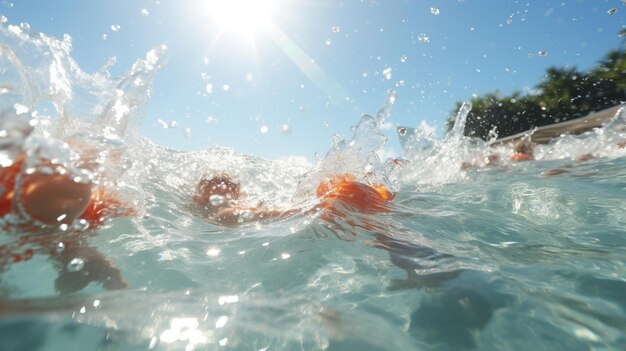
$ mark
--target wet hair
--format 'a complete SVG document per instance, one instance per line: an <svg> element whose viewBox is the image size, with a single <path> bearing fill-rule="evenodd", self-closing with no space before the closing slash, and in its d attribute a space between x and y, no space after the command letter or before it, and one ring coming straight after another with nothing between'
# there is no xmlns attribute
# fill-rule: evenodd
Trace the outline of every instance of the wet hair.
<svg viewBox="0 0 626 351"><path fill-rule="evenodd" d="M208 179L207 176L203 176L200 180L196 188L196 192L205 196L210 196L216 194L225 196L229 198L235 199L240 196L240 185L232 180L229 175L225 174L221 174Z"/></svg>
<svg viewBox="0 0 626 351"><path fill-rule="evenodd" d="M514 145L514 151L515 153L532 155L533 153L533 148L534 148L533 144L530 140L526 139L523 139L519 141Z"/></svg>

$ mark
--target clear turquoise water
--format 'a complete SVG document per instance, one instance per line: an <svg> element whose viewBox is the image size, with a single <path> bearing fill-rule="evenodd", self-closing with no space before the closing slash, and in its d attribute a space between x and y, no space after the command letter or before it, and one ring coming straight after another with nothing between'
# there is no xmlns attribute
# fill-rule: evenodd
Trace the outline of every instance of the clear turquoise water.
<svg viewBox="0 0 626 351"><path fill-rule="evenodd" d="M116 178L115 184L140 206L139 217L113 219L100 229L82 231L86 244L111 263L100 265L118 268L128 287L110 291L94 280L99 268L87 266L73 273L49 255L37 254L32 260L4 267L0 275L0 349L5 350L427 350L624 350L626 346L626 152L613 146L623 129L611 125L606 131L567 139L538 149L538 161L460 172L460 162L492 150L462 138L439 140L420 137L426 147L405 156L410 161L393 173L371 155L385 143L376 126L388 114L391 102L374 118L361 120L351 141L337 141L327 156L315 166L291 161L268 161L222 149L185 153L163 149L134 134L132 127L139 124L146 91L126 82L138 77L148 82L155 72L144 65L118 81L91 76L80 78L69 66L70 54L53 45L27 46L37 39L16 36L2 29L3 40L27 66L26 71L40 84L55 86L33 66L48 67L45 59L27 63L32 50L51 50L69 71L69 82L92 93L62 101L58 94L52 101L78 111L86 100L103 107L97 115L76 119L71 114L57 115L38 104L33 110L47 112L57 131L48 135L45 116L35 130L39 142L77 135L107 154L101 165ZM279 221L226 228L209 223L189 203L195 184L203 173L225 171L239 178L251 202L262 201L275 206L309 205L320 173L364 170L364 166L400 189L391 212L372 215L344 213L354 223L369 223L374 229L355 228L344 222L329 223L303 214ZM61 294L58 289L76 280L79 273L88 284L72 293ZM23 80L16 94L4 94L2 102L19 100L38 91L24 88ZM112 99L133 108L120 119L109 110ZM0 232L2 244L13 243L29 233ZM542 173L565 164L574 164L563 174L548 177ZM578 164L571 158L590 151L599 158ZM122 152L128 163L110 161L115 150ZM85 123L91 126L91 134L77 134ZM111 86L123 89L121 98L110 93Z"/></svg>

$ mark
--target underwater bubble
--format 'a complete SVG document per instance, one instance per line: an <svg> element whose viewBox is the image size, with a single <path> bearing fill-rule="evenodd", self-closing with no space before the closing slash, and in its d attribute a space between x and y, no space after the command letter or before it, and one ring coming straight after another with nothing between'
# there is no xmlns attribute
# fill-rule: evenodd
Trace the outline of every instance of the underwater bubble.
<svg viewBox="0 0 626 351"><path fill-rule="evenodd" d="M206 91L208 94L212 94L213 92L213 85L210 83L209 82L206 86Z"/></svg>
<svg viewBox="0 0 626 351"><path fill-rule="evenodd" d="M331 45L332 43L330 39L326 39L325 42L326 45Z"/></svg>
<svg viewBox="0 0 626 351"><path fill-rule="evenodd" d="M438 8L432 7L430 9L431 14L437 16L440 14L440 10Z"/></svg>
<svg viewBox="0 0 626 351"><path fill-rule="evenodd" d="M290 126L287 124L283 124L281 130L282 128L283 133L288 134L290 131Z"/></svg>
<svg viewBox="0 0 626 351"><path fill-rule="evenodd" d="M148 10L145 8L144 7L141 11L141 15L144 16L148 16L150 14Z"/></svg>
<svg viewBox="0 0 626 351"><path fill-rule="evenodd" d="M8 18L6 16L2 15L1 17L0 15L0 23L4 24L8 22Z"/></svg>
<svg viewBox="0 0 626 351"><path fill-rule="evenodd" d="M83 269L85 264L85 261L81 258L73 258L67 265L67 270L70 272L77 272Z"/></svg>
<svg viewBox="0 0 626 351"><path fill-rule="evenodd" d="M120 31L121 27L119 24L112 24L114 25L110 25L112 26L110 27L112 31L116 32Z"/></svg>
<svg viewBox="0 0 626 351"><path fill-rule="evenodd" d="M392 68L390 67L388 67L383 70L383 74L385 78L385 79L390 80L392 77Z"/></svg>
<svg viewBox="0 0 626 351"><path fill-rule="evenodd" d="M7 8L12 8L14 7L14 3L8 1L4 1L3 0L2 5Z"/></svg>
<svg viewBox="0 0 626 351"><path fill-rule="evenodd" d="M64 223L60 225L59 228L60 231L67 231L68 227L69 228L68 224L67 224Z"/></svg>
<svg viewBox="0 0 626 351"><path fill-rule="evenodd" d="M57 246L55 251L57 252L55 253L61 253L63 252L65 248L65 244L63 242L59 242Z"/></svg>
<svg viewBox="0 0 626 351"><path fill-rule="evenodd" d="M222 87L223 92L224 91L228 91L230 90L230 86L228 84L224 84Z"/></svg>
<svg viewBox="0 0 626 351"><path fill-rule="evenodd" d="M419 42L428 43L429 41L429 36L424 33L421 33L417 38Z"/></svg>
<svg viewBox="0 0 626 351"><path fill-rule="evenodd" d="M208 118L207 116L206 122L207 124L211 124L219 122L217 118L213 116L209 116Z"/></svg>
<svg viewBox="0 0 626 351"><path fill-rule="evenodd" d="M107 40L108 37L107 34L102 34L101 38L103 39L101 40Z"/></svg>
<svg viewBox="0 0 626 351"><path fill-rule="evenodd" d="M282 253L281 255L281 259L285 260L290 258L291 256L290 254L286 253Z"/></svg>
<svg viewBox="0 0 626 351"><path fill-rule="evenodd" d="M612 15L616 13L617 12L617 8L612 8L610 9L606 12L610 15Z"/></svg>
<svg viewBox="0 0 626 351"><path fill-rule="evenodd" d="M220 206L224 204L225 202L225 197L220 195L214 194L209 197L209 201L212 206Z"/></svg>
<svg viewBox="0 0 626 351"><path fill-rule="evenodd" d="M269 129L268 126L265 125L260 127L260 132L264 134L268 132Z"/></svg>
<svg viewBox="0 0 626 351"><path fill-rule="evenodd" d="M99 307L101 302L99 301L101 300L95 299L93 302L93 307L95 308Z"/></svg>
<svg viewBox="0 0 626 351"><path fill-rule="evenodd" d="M368 72L363 72L362 75L363 78L367 78L369 74Z"/></svg>
<svg viewBox="0 0 626 351"><path fill-rule="evenodd" d="M332 25L331 30L333 33L337 33L340 32L341 29L340 26L333 26Z"/></svg>
<svg viewBox="0 0 626 351"><path fill-rule="evenodd" d="M80 220L74 222L73 224L73 228L79 231L84 231L88 229L89 227L89 223L88 221L84 219L80 219Z"/></svg>
<svg viewBox="0 0 626 351"><path fill-rule="evenodd" d="M401 136L405 136L408 131L408 129L403 127L404 128L400 128L398 131L398 134Z"/></svg>
<svg viewBox="0 0 626 351"><path fill-rule="evenodd" d="M546 51L539 51L537 54L539 55L537 56L544 57L548 55L548 52Z"/></svg>
<svg viewBox="0 0 626 351"><path fill-rule="evenodd" d="M405 63L407 61L407 57L406 55L402 55L400 58L400 62Z"/></svg>
<svg viewBox="0 0 626 351"><path fill-rule="evenodd" d="M626 37L626 29L622 29L618 34L618 38L619 37L621 38Z"/></svg>

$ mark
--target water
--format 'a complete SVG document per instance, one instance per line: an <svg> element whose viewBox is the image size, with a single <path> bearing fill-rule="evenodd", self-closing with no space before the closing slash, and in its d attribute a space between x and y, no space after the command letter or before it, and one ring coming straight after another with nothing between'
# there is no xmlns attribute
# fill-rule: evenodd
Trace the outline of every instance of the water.
<svg viewBox="0 0 626 351"><path fill-rule="evenodd" d="M494 148L459 135L469 105L459 111L457 130L440 141L425 127L410 132L404 159L381 160L378 153L387 141L378 128L388 117L397 98L392 90L377 115L363 115L356 125L351 139L336 137L330 150L315 166L298 160L268 161L227 149L185 152L163 148L137 135L153 78L167 58L167 48L157 46L120 79L110 78L105 67L94 75L83 72L71 58L71 37L59 40L8 24L0 29L2 129L0 161L7 167L21 150L53 160L101 185L119 190L122 199L138 211L131 218L113 218L97 229L83 222L42 232L19 229L19 218L4 218L0 242L3 246L0 279L0 338L3 350L391 350L509 350L532 349L567 350L618 350L626 348L626 195L626 151L614 145L625 138L622 115L602 130L564 139L536 150L537 161L517 163L506 162L511 147ZM398 192L390 212L374 214L348 212L331 223L315 216L299 214L285 219L225 227L209 223L191 201L197 181L204 174L228 173L240 181L249 205L311 208L316 204L315 187L328 174L350 172L363 181L381 182ZM502 156L499 166L461 170L462 162L476 163L493 152ZM30 248L32 257L11 265L8 255L19 252L27 256ZM573 161L585 153L596 157L583 163ZM79 154L96 154L89 163L80 160ZM563 170L559 175L547 176L551 169ZM34 171L43 168L33 160Z"/></svg>

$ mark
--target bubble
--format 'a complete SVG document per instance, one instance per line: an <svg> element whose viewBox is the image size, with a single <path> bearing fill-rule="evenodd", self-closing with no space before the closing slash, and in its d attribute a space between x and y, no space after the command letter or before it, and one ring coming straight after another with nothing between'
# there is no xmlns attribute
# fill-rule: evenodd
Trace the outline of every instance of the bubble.
<svg viewBox="0 0 626 351"><path fill-rule="evenodd" d="M211 124L219 122L217 118L213 116L209 116L208 118L207 116L206 122L207 124Z"/></svg>
<svg viewBox="0 0 626 351"><path fill-rule="evenodd" d="M120 31L121 27L119 24L115 24L111 25L111 30L115 32L116 32Z"/></svg>
<svg viewBox="0 0 626 351"><path fill-rule="evenodd" d="M0 23L4 24L8 22L8 18L6 16L2 15L1 17L0 15Z"/></svg>
<svg viewBox="0 0 626 351"><path fill-rule="evenodd" d="M192 129L188 127L186 128L184 128L184 134L187 139L191 138L192 134Z"/></svg>
<svg viewBox="0 0 626 351"><path fill-rule="evenodd" d="M67 267L66 267L69 272L77 272L83 269L85 264L84 260L81 258L73 258L67 265Z"/></svg>
<svg viewBox="0 0 626 351"><path fill-rule="evenodd" d="M228 84L224 84L222 87L223 92L224 91L228 91L230 90L230 86Z"/></svg>
<svg viewBox="0 0 626 351"><path fill-rule="evenodd" d="M362 72L362 76L363 78L367 78L369 74L368 72Z"/></svg>
<svg viewBox="0 0 626 351"><path fill-rule="evenodd" d="M438 8L432 7L430 9L431 14L437 16L440 14L440 10Z"/></svg>
<svg viewBox="0 0 626 351"><path fill-rule="evenodd" d="M402 55L400 58L400 62L405 63L407 60L408 59L406 55Z"/></svg>
<svg viewBox="0 0 626 351"><path fill-rule="evenodd" d="M385 79L390 80L392 77L392 68L390 67L388 67L383 70L383 74L385 78Z"/></svg>
<svg viewBox="0 0 626 351"><path fill-rule="evenodd" d="M102 34L101 38L103 39L101 40L107 40L108 37L107 34Z"/></svg>
<svg viewBox="0 0 626 351"><path fill-rule="evenodd" d="M59 242L57 246L55 251L57 251L55 252L59 254L62 253L65 249L65 244L63 242Z"/></svg>
<svg viewBox="0 0 626 351"><path fill-rule="evenodd" d="M424 33L422 33L417 36L418 41L425 43L429 42L429 38L430 39L428 35Z"/></svg>
<svg viewBox="0 0 626 351"><path fill-rule="evenodd" d="M406 135L408 130L406 130L408 129L403 127L398 130L398 134L401 136L405 136Z"/></svg>
<svg viewBox="0 0 626 351"><path fill-rule="evenodd" d="M539 51L537 54L539 55L537 56L544 57L548 55L548 52L546 51Z"/></svg>
<svg viewBox="0 0 626 351"><path fill-rule="evenodd" d="M206 91L208 94L212 94L213 92L213 85L210 83L209 82L206 86Z"/></svg>
<svg viewBox="0 0 626 351"><path fill-rule="evenodd" d="M7 1L2 1L2 5L7 8L12 8L14 7L14 3Z"/></svg>
<svg viewBox="0 0 626 351"><path fill-rule="evenodd" d="M335 33L339 33L341 29L340 26L332 26L331 29L332 32Z"/></svg>
<svg viewBox="0 0 626 351"><path fill-rule="evenodd" d="M616 13L617 12L617 8L612 8L608 10L607 13L607 14L612 15Z"/></svg>
<svg viewBox="0 0 626 351"><path fill-rule="evenodd" d="M148 16L150 14L148 10L145 8L144 7L141 11L141 15L144 16Z"/></svg>
<svg viewBox="0 0 626 351"><path fill-rule="evenodd" d="M330 39L326 39L325 42L326 45L331 45L332 43Z"/></svg>
<svg viewBox="0 0 626 351"><path fill-rule="evenodd" d="M220 195L214 194L209 197L209 201L211 205L215 207L223 205L225 202L225 197Z"/></svg>
<svg viewBox="0 0 626 351"><path fill-rule="evenodd" d="M288 134L290 131L290 126L287 124L283 124L281 130L282 128L283 133Z"/></svg>
<svg viewBox="0 0 626 351"><path fill-rule="evenodd" d="M218 248L212 247L214 248L209 248L206 253L208 257L218 257L221 252L222 251Z"/></svg>
<svg viewBox="0 0 626 351"><path fill-rule="evenodd" d="M268 126L265 125L260 127L260 132L264 134L268 132L269 129Z"/></svg>

